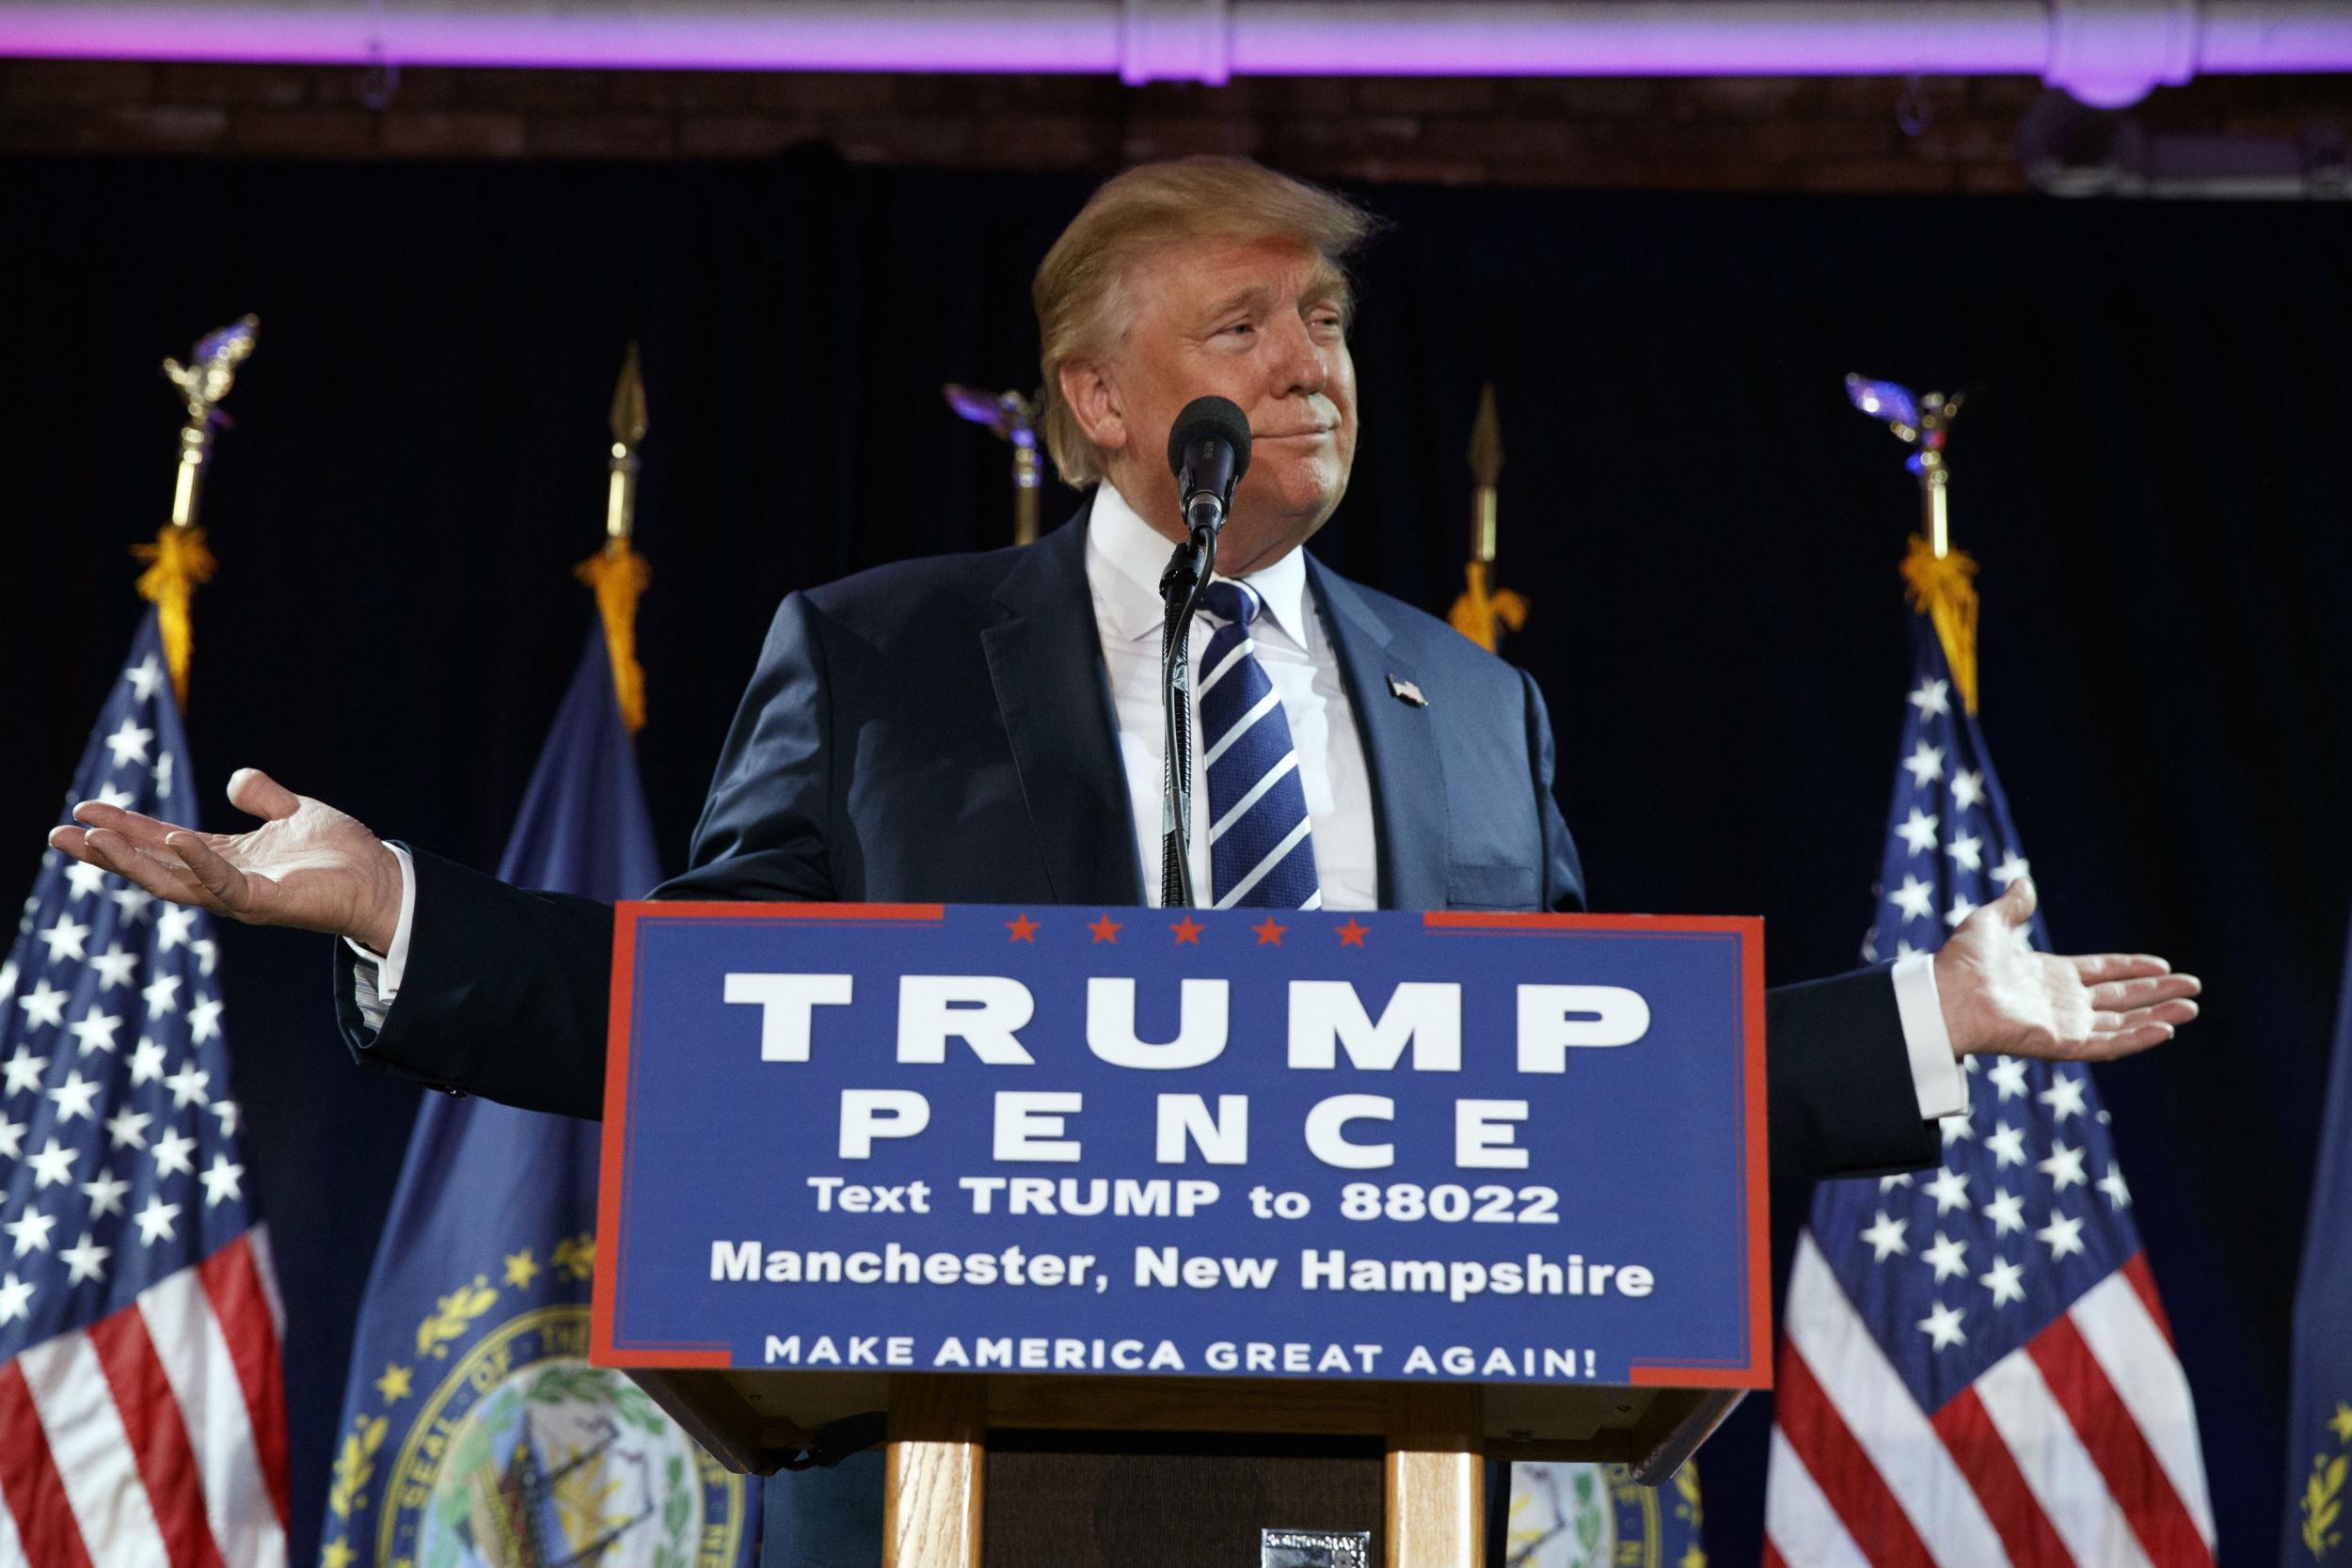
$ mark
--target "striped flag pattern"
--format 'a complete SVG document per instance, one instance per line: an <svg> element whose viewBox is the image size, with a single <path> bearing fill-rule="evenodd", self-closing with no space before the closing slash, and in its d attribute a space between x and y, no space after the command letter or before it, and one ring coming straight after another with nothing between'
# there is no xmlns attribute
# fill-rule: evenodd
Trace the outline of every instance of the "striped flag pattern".
<svg viewBox="0 0 2352 1568"><path fill-rule="evenodd" d="M46 855L0 982L0 1568L244 1568L287 1561L287 1443L279 1357L284 1321L263 1229L255 1220L230 1083L214 942L203 912L162 903L119 879L53 851ZM151 610L104 706L68 797L187 819L190 766Z"/></svg>
<svg viewBox="0 0 2352 1568"><path fill-rule="evenodd" d="M2135 1227L2105 1111L2084 1066L1970 1057L1967 1109L1944 1120L1942 1162L1935 1173L1820 1183L1792 1266L1778 1364L1767 1498L1767 1568L2186 1568L2214 1562L2214 1530L2191 1398ZM1924 952L2028 869L1977 722L1957 697L1944 651L1924 615L1913 616L1915 663L1874 930L1865 958ZM2038 949L2048 945L2038 916L2027 933Z"/></svg>

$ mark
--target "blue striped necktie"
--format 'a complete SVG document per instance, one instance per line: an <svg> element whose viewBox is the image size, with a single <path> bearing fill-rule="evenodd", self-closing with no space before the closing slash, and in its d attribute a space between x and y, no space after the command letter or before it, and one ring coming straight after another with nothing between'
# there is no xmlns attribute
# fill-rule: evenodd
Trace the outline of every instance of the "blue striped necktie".
<svg viewBox="0 0 2352 1568"><path fill-rule="evenodd" d="M1262 604L1254 590L1220 579L1205 588L1200 606L1219 622L1207 645L1197 688L1209 810L1214 907L1320 908L1322 900L1306 802L1289 724L1270 679L1258 661L1248 629Z"/></svg>

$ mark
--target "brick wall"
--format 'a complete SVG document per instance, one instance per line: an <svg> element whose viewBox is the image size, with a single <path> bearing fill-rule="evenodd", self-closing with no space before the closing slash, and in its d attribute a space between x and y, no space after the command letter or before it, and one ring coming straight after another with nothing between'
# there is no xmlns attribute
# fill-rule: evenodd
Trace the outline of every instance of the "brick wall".
<svg viewBox="0 0 2352 1568"><path fill-rule="evenodd" d="M1927 123L1913 135L1898 125L1900 78L1785 78L1513 80L1290 78L1126 88L1109 78L405 69L382 107L370 107L367 74L356 68L0 59L0 153L80 152L320 158L756 158L803 141L828 141L852 161L999 167L1109 169L1129 161L1204 150L1250 154L1311 177L1686 189L2009 192L2026 188L2014 156L2017 121L2042 89L2030 78L1930 78L1919 86ZM2278 136L2352 122L2352 77L2211 78L2158 93L2133 113L2152 127Z"/></svg>

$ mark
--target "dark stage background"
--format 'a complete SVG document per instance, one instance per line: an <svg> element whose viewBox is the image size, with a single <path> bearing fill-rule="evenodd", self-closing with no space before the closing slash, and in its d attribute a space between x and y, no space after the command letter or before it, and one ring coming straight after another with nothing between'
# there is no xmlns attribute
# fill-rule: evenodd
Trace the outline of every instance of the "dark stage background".
<svg viewBox="0 0 2352 1568"><path fill-rule="evenodd" d="M2288 1321L2348 897L2352 559L2342 467L2352 414L2352 211L2327 207L2054 204L2035 200L1661 197L1396 187L1361 192L1395 227L1366 256L1359 352L1366 435L1352 496L1314 547L1337 568L1440 611L1460 585L1469 421L1481 380L1498 384L1506 440L1502 578L1534 603L1508 653L1543 681L1558 728L1564 801L1602 910L1766 913L1775 980L1848 968L1868 918L1906 672L1897 562L1916 504L1896 441L1844 404L1843 372L1987 388L1954 438L1956 539L1984 561L1983 715L2060 942L2160 950L2208 979L2207 1019L2176 1044L2101 1074L2148 1244L2199 1401L2225 1563L2272 1560L2277 1541ZM22 886L137 612L127 549L165 515L178 413L155 362L248 309L264 327L233 397L206 505L222 573L199 599L191 729L206 801L246 762L416 842L492 865L592 610L565 573L599 541L605 410L625 341L642 340L652 416L639 537L658 574L641 620L653 720L640 745L652 807L675 870L732 706L781 594L877 562L1007 539L1006 451L941 406L939 383L1034 380L1028 274L1088 185L1070 178L851 168L814 152L763 165L545 166L0 162L0 264L6 282L0 590L0 891ZM296 1562L312 1561L348 1335L416 1094L353 1067L331 1031L324 939L237 930L224 942L229 1029L289 1304ZM1766 1411L1753 1400L1704 1463L1715 1560L1756 1560ZM1781 1195L1783 1243L1804 1195Z"/></svg>

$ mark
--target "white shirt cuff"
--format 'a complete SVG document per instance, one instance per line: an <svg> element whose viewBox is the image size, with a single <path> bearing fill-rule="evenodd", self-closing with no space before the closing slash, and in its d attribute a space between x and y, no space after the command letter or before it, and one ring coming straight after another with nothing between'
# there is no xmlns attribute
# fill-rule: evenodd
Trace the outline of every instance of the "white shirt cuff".
<svg viewBox="0 0 2352 1568"><path fill-rule="evenodd" d="M405 847L395 843L388 845L399 863L402 880L401 906L393 938L387 953L379 954L350 938L343 939L359 959L375 967L373 1000L377 1009L376 1023L396 998L409 956L415 904L415 877L411 856Z"/></svg>
<svg viewBox="0 0 2352 1568"><path fill-rule="evenodd" d="M1918 953L1899 959L1892 967L1892 977L1920 1116L1927 1120L1963 1114L1967 1108L1967 1084L1952 1047L1934 976L1932 953Z"/></svg>

